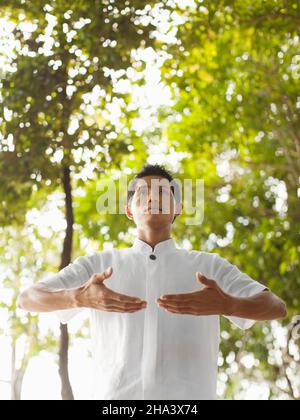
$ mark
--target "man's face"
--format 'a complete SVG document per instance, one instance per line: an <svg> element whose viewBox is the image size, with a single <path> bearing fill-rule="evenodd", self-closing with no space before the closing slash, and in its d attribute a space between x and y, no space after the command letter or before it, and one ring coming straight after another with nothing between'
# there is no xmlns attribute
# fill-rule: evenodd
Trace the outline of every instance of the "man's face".
<svg viewBox="0 0 300 420"><path fill-rule="evenodd" d="M135 191L130 204L126 208L126 213L129 218L134 220L137 226L140 227L147 225L156 226L156 227L170 225L172 224L175 216L181 213L181 205L176 204L174 195L172 191L171 186L168 180L159 176L148 176L137 180L135 187Z"/></svg>

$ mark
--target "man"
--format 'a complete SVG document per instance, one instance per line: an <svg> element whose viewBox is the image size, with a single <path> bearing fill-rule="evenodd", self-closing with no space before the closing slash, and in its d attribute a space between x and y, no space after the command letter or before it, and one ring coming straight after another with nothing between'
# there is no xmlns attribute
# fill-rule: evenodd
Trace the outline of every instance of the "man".
<svg viewBox="0 0 300 420"><path fill-rule="evenodd" d="M137 229L137 236L131 248L108 250L79 258L57 274L29 288L20 295L19 306L27 311L44 312L56 311L62 322L68 322L81 308L90 308L93 345L97 383L95 390L95 398L112 400L157 399L210 400L216 398L217 364L219 345L219 316L226 316L236 325L243 329L249 328L257 321L278 319L286 316L285 304L264 286L255 281L217 254L179 249L171 237L172 224L182 211L181 199L171 174L162 167L148 165L135 177L130 189L126 209L127 217L135 222Z"/></svg>

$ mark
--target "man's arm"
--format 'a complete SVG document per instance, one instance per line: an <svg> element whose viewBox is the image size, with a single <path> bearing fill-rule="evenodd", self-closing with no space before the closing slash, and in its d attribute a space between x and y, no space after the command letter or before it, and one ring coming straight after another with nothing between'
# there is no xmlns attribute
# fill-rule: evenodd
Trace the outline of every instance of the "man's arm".
<svg viewBox="0 0 300 420"><path fill-rule="evenodd" d="M89 308L111 312L126 312L131 313L146 308L147 303L139 298L125 295L115 292L105 286L104 281L112 275L113 270L110 266L106 271L100 274L95 274L84 284L78 288L56 291L50 290L43 286L37 284L27 289L19 296L18 305L21 309L34 312L49 312L67 309L78 308Z"/></svg>
<svg viewBox="0 0 300 420"><path fill-rule="evenodd" d="M285 318L287 314L286 304L274 294L268 290L266 290L252 297L246 298L239 298L231 297L228 307L229 316L233 316L242 318L251 319L257 321L267 321Z"/></svg>
<svg viewBox="0 0 300 420"><path fill-rule="evenodd" d="M32 312L50 312L60 310L68 309L77 308L76 295L76 289L69 289L58 291L53 291L46 288L42 285L37 284L33 286L28 288L23 292L20 295L18 299L18 307L21 309Z"/></svg>
<svg viewBox="0 0 300 420"><path fill-rule="evenodd" d="M156 300L159 306L173 313L188 314L200 316L223 315L223 316L236 317L258 321L266 321L284 318L287 314L286 306L284 302L271 292L267 290L248 298L240 298L232 296L224 292L218 285L216 281L209 279L197 272L197 278L205 287L201 290L194 292L185 294L169 295L163 296Z"/></svg>

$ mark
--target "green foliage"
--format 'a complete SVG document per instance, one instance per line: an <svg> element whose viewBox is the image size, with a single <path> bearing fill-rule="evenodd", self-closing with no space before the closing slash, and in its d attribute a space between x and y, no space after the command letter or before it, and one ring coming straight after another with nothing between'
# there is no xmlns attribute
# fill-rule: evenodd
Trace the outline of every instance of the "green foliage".
<svg viewBox="0 0 300 420"><path fill-rule="evenodd" d="M17 202L24 204L29 199L32 186L42 187L50 183L59 184L62 173L62 166L70 166L73 172L79 172L88 164L94 163L104 170L114 161L114 165L120 165L120 160L128 151L129 137L128 118L133 116L124 113L130 99L128 95L114 92L114 81L128 78L126 71L133 67L132 50L142 46L146 47L153 44L150 34L154 27L151 22L143 23L142 17L148 14L151 2L137 1L133 2L121 1L113 7L106 1L85 2L75 1L24 2L20 1L5 1L3 6L7 19L15 23L13 34L16 45L10 71L6 70L1 85L0 116L1 138L6 141L12 139L12 148L2 147L0 156L1 191L3 213L0 218L2 224L18 216ZM112 120L119 108L122 118L122 128L115 126ZM107 110L110 104L116 107L111 116ZM29 32L24 31L24 23L31 24Z"/></svg>
<svg viewBox="0 0 300 420"><path fill-rule="evenodd" d="M2 0L2 12L14 25L15 55L0 84L0 225L10 226L1 230L3 259L9 249L15 269L3 277L5 287L14 291L13 297L4 307L12 314L8 325L14 341L30 331L32 345L27 357L37 354L42 344L51 347L56 342L54 337L39 338L36 317L20 320L16 313L16 296L20 286L19 275L25 271L37 276L58 266L58 250L50 248L51 260L44 261L48 251L43 243L38 261L25 233L15 230L15 223L23 223L28 209L42 207L52 192L60 189L62 166L70 166L73 176L75 224L75 255L84 253L84 240L89 239L101 250L107 242L119 247L130 246L135 225L122 214L105 214L97 210L98 183L119 179L122 174L134 174L147 159L147 144L133 131L131 122L139 113L130 107L130 94L118 92L115 87L117 81L127 79L129 70L140 71L145 64L134 62L131 52L138 47L157 46L171 55L162 68L163 78L174 94L175 106L171 109L161 109L161 124L171 121L163 133L168 139L168 151L188 154L181 162L179 174L180 179L205 179L205 219L202 227L186 226L186 213L175 222L173 235L179 244L187 238L191 248L219 253L254 278L264 283L288 303L289 317L282 324L262 324L245 333L230 326L227 320L222 320L221 374L220 379L224 384L223 398L241 398L247 386L263 382L269 386L269 398L299 397L299 344L292 339L288 326L292 316L300 312L300 276L299 257L300 209L299 198L300 156L300 92L299 29L300 13L298 1L274 0L198 1L185 9L172 2L163 2L162 8L173 8L184 21L180 26L174 21L178 41L167 45L153 38L154 23L151 17L151 8L156 2L120 0L111 5L109 1L54 0L42 1ZM22 29L24 21L35 25L29 33ZM250 368L244 360L248 354L254 359ZM276 336L276 331L283 332L285 343ZM157 138L159 132L153 131L145 137ZM45 44L46 33L51 43ZM116 124L114 112L119 116Z"/></svg>
<svg viewBox="0 0 300 420"><path fill-rule="evenodd" d="M0 226L16 227L16 236L24 223L28 210L43 207L51 192L60 190L66 167L71 170L73 188L88 186L87 179L103 175L110 167L120 171L126 162L131 166L130 160L138 150L145 154L143 143L131 130L131 121L137 114L136 110L129 111L130 95L126 93L119 93L115 87L116 82L128 79L128 73L143 64L136 63L132 55L133 50L153 45L155 39L149 35L155 29L151 12L155 2L138 0L132 1L120 1L112 6L109 1L101 0L90 2L83 1L57 0L28 2L3 0L1 12L8 22L13 23L12 42L15 48L8 57L9 66L1 69L0 104ZM24 370L30 357L35 355L43 342L49 349L57 340L42 341L38 335L37 318L29 315L23 324L16 313L16 297L19 292L19 284L13 281L20 276L21 267L3 280L4 287L14 291L14 299L6 307L11 316L10 328L14 350L17 339L27 329L33 344L24 355ZM38 262L28 258L28 264L32 264L31 275L38 274ZM77 224L75 252L80 250L80 228ZM31 251L30 246L15 253L16 258ZM56 246L52 251L57 260L61 246ZM44 271L49 271L50 265L43 265ZM89 178L85 175L84 171L89 171ZM7 251L9 244L2 247Z"/></svg>
<svg viewBox="0 0 300 420"><path fill-rule="evenodd" d="M25 371L28 364L31 358L39 354L39 352L45 349L53 352L57 345L57 339L51 330L40 332L39 319L37 314L26 313L17 309L17 299L20 291L27 287L45 275L45 270L54 271L57 261L52 260L59 238L52 234L51 243L49 247L49 240L38 235L37 229L32 225L27 225L22 229L15 227L0 228L0 245L1 253L0 260L1 274L0 278L1 286L1 290L6 292L1 298L0 303L0 307L8 316L7 322L4 325L1 318L0 333L10 337L12 344L12 348L19 346L21 350L19 356L18 363L12 366L13 370L21 369Z"/></svg>

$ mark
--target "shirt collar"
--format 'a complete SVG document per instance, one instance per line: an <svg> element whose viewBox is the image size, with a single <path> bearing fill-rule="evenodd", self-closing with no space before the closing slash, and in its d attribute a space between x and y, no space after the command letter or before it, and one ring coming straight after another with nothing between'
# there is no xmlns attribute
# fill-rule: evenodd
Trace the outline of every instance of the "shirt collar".
<svg viewBox="0 0 300 420"><path fill-rule="evenodd" d="M160 255L171 252L171 251L177 249L176 244L174 240L172 238L161 242L157 244L154 248L145 242L141 240L137 237L134 241L132 248L133 249L142 253L147 254L156 254Z"/></svg>

